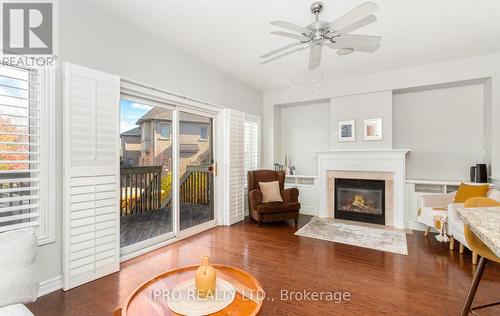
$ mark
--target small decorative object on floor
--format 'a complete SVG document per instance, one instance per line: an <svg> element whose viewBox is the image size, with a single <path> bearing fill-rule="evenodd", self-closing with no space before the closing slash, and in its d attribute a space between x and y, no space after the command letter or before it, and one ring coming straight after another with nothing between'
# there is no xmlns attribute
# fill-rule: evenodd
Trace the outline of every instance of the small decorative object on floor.
<svg viewBox="0 0 500 316"><path fill-rule="evenodd" d="M448 231L447 227L448 223L447 224L448 219L447 216L437 215L435 215L433 219L434 223L434 227L438 230L439 234L435 236L436 239L441 242L449 242L449 238L446 233Z"/></svg>
<svg viewBox="0 0 500 316"><path fill-rule="evenodd" d="M202 256L202 265L197 269L195 277L195 281L197 293L199 298L205 298L209 296L211 297L215 294L216 282L216 272L214 268L210 264L210 256Z"/></svg>

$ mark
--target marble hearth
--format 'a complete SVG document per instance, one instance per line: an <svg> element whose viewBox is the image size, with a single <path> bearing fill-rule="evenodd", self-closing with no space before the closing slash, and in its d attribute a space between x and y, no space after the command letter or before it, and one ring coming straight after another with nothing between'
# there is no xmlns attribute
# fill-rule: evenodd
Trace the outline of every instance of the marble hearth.
<svg viewBox="0 0 500 316"><path fill-rule="evenodd" d="M410 150L390 149L387 150L350 150L328 151L318 153L319 167L319 201L320 217L329 218L334 218L335 193L335 178L356 179L385 180L385 225L392 226L398 228L405 228L404 207L405 163L406 155Z"/></svg>

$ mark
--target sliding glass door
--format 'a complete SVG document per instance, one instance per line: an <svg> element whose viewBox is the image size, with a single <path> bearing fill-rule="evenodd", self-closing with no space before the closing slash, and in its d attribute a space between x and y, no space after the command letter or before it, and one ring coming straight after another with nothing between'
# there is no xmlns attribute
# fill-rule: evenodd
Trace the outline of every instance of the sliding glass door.
<svg viewBox="0 0 500 316"><path fill-rule="evenodd" d="M215 225L214 214L214 175L212 169L214 158L214 116L207 114L193 113L177 106L134 96L123 95L120 104L120 243L122 256L127 256L174 238L182 231L184 236L204 229L211 225Z"/></svg>
<svg viewBox="0 0 500 316"><path fill-rule="evenodd" d="M179 114L179 226L180 230L188 229L208 222L214 219L213 195L214 183L212 170L213 158L213 120L211 117L194 114L181 111Z"/></svg>
<svg viewBox="0 0 500 316"><path fill-rule="evenodd" d="M172 142L173 109L155 105L146 101L141 102L122 99L120 103L121 120L120 133L120 187L121 191L120 200L120 244L123 252L128 253L174 236L172 197L172 182L173 158L174 152Z"/></svg>

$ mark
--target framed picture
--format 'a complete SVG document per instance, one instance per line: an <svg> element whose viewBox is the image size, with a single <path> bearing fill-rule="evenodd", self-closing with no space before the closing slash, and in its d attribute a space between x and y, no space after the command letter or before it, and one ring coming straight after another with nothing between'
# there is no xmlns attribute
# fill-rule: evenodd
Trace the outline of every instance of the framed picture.
<svg viewBox="0 0 500 316"><path fill-rule="evenodd" d="M350 142L355 141L355 120L348 120L344 121L339 121L338 124L338 141L341 142Z"/></svg>
<svg viewBox="0 0 500 316"><path fill-rule="evenodd" d="M382 134L382 118L376 118L372 119L365 119L364 122L364 140L367 141L371 141L382 140L383 135Z"/></svg>

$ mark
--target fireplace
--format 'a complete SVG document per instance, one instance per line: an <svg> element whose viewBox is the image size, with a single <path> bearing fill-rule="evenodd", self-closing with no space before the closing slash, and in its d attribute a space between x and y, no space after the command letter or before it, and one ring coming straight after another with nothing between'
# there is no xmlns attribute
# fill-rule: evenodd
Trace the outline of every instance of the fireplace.
<svg viewBox="0 0 500 316"><path fill-rule="evenodd" d="M348 220L365 222L385 225L385 180L356 179L335 178L335 206L334 210L335 214L335 218Z"/></svg>

